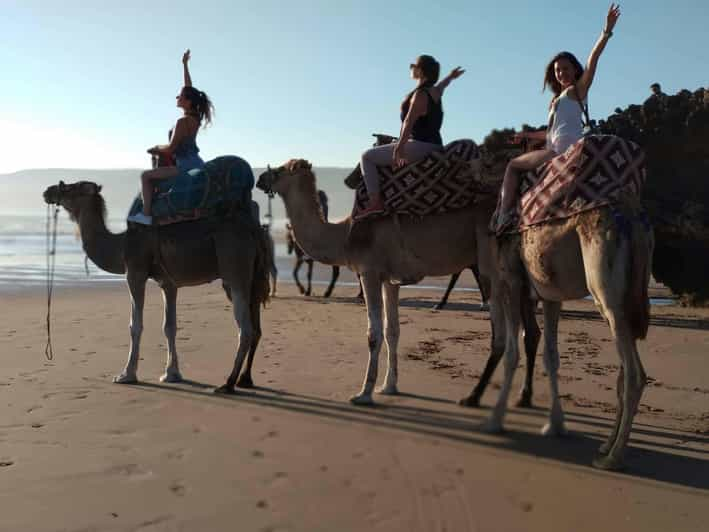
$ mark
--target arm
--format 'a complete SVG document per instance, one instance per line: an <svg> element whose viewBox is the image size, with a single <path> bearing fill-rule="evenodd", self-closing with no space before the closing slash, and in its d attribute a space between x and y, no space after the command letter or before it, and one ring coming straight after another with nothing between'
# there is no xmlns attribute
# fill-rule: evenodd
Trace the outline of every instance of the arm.
<svg viewBox="0 0 709 532"><path fill-rule="evenodd" d="M613 29L620 15L620 7L612 3L607 14L605 26L603 32L595 44L588 58L586 68L576 85L576 89L577 97L583 101L586 97L594 78L599 58L612 34Z"/></svg>
<svg viewBox="0 0 709 532"><path fill-rule="evenodd" d="M190 50L188 49L183 55L182 61L183 65L184 86L188 87L192 87L192 82L191 77L189 71L188 62L190 58Z"/></svg>
<svg viewBox="0 0 709 532"><path fill-rule="evenodd" d="M403 152L403 148L410 137L413 126L417 119L425 114L428 106L428 102L425 94L421 91L416 91L411 100L409 110L402 124L399 139L395 147L393 155L393 163L396 168L407 164Z"/></svg>
<svg viewBox="0 0 709 532"><path fill-rule="evenodd" d="M172 153L187 135L189 131L189 126L187 122L188 118L187 117L183 117L177 120L169 145L157 145L149 149L147 152L153 154L159 152L168 152Z"/></svg>
<svg viewBox="0 0 709 532"><path fill-rule="evenodd" d="M448 76L447 76L437 84L435 86L435 90L436 88L441 96L448 85L449 85L452 80L456 79L464 74L465 70L460 67L457 67L451 71Z"/></svg>

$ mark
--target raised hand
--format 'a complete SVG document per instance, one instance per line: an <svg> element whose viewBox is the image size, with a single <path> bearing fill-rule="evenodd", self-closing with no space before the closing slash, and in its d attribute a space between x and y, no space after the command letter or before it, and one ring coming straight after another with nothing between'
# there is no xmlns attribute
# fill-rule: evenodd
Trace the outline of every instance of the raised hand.
<svg viewBox="0 0 709 532"><path fill-rule="evenodd" d="M608 11L605 24L604 31L606 33L612 32L615 26L620 15L620 6L612 3Z"/></svg>
<svg viewBox="0 0 709 532"><path fill-rule="evenodd" d="M466 71L459 66L454 69L450 72L449 77L452 79L456 79L463 75Z"/></svg>
<svg viewBox="0 0 709 532"><path fill-rule="evenodd" d="M182 59L183 66L184 65L186 65L190 59L190 51L188 48L184 53Z"/></svg>

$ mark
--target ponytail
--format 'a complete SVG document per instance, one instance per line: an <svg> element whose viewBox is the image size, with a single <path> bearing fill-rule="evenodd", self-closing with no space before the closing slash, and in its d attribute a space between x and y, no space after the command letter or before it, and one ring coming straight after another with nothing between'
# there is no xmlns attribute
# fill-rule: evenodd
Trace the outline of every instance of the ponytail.
<svg viewBox="0 0 709 532"><path fill-rule="evenodd" d="M214 107L211 101L205 92L199 90L191 86L187 86L182 89L183 96L191 102L192 109L197 115L200 121L205 127L211 124L214 114Z"/></svg>

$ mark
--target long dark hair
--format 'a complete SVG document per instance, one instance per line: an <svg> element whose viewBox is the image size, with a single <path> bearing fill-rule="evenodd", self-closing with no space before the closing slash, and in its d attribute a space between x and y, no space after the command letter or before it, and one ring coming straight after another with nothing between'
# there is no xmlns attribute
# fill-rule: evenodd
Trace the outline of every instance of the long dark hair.
<svg viewBox="0 0 709 532"><path fill-rule="evenodd" d="M211 101L205 93L191 86L185 86L182 90L183 97L190 101L192 111L196 113L201 123L205 126L211 124L214 113L214 107Z"/></svg>
<svg viewBox="0 0 709 532"><path fill-rule="evenodd" d="M560 84L556 78L554 64L561 59L565 59L569 61L576 71L575 80L579 80L584 71L584 68L578 60L571 52L563 51L554 56L548 64L545 70L543 88L543 92L548 86L555 96L557 96L563 91Z"/></svg>
<svg viewBox="0 0 709 532"><path fill-rule="evenodd" d="M421 70L426 80L426 86L433 86L438 82L440 71L440 65L436 59L429 55L419 55L416 61L416 64Z"/></svg>

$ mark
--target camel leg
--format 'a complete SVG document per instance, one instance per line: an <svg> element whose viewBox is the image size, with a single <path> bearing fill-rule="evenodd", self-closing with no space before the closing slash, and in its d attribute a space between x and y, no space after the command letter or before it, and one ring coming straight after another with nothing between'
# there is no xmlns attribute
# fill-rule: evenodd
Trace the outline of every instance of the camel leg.
<svg viewBox="0 0 709 532"><path fill-rule="evenodd" d="M277 284L278 272L277 268L275 264L275 259L273 259L271 266L270 272L271 282L271 291L270 296L275 298L277 291Z"/></svg>
<svg viewBox="0 0 709 532"><path fill-rule="evenodd" d="M254 356L262 335L260 313L260 303L257 301L252 301L250 310L253 326L253 339L249 351L246 364L246 368L239 378L236 385L242 388L253 388L252 371Z"/></svg>
<svg viewBox="0 0 709 532"><path fill-rule="evenodd" d="M145 287L147 279L147 275L132 273L129 270L127 278L131 301L130 336L131 336L129 356L127 363L120 375L114 377L113 382L121 384L129 384L137 382L137 370L139 358L140 344L140 340L143 329L143 313L145 293Z"/></svg>
<svg viewBox="0 0 709 532"><path fill-rule="evenodd" d="M593 462L594 466L602 469L617 470L623 468L623 457L632 426L633 419L636 413L646 382L646 375L638 354L635 341L632 337L629 326L622 316L615 324L616 345L621 361L621 373L618 380L618 399L616 425L608 440L599 451L599 455ZM609 320L611 324L615 323Z"/></svg>
<svg viewBox="0 0 709 532"><path fill-rule="evenodd" d="M557 338L559 316L561 311L561 303L550 301L543 301L544 319L544 365L549 377L550 386L551 404L548 423L542 428L542 434L546 436L558 436L563 435L567 432L564 427L564 416L560 401L558 387L559 354L558 351L558 336Z"/></svg>
<svg viewBox="0 0 709 532"><path fill-rule="evenodd" d="M623 468L623 457L635 415L646 383L646 377L626 315L623 300L631 284L630 275L627 271L631 244L625 239L618 244L617 239L597 241L590 239L582 242L582 255L587 285L597 305L609 324L620 360L621 372L618 381L618 400L616 424L607 441L601 448L598 456L593 462L594 466L603 469L615 470Z"/></svg>
<svg viewBox="0 0 709 532"><path fill-rule="evenodd" d="M487 278L483 277L477 264L473 264L469 266L471 272L472 272L481 295L481 301L479 310L484 311L489 310L489 305L488 303L490 290L489 286L490 284Z"/></svg>
<svg viewBox="0 0 709 532"><path fill-rule="evenodd" d="M333 290L337 280L339 278L340 268L339 266L332 266L332 276L331 281L326 291L323 295L324 298L329 298Z"/></svg>
<svg viewBox="0 0 709 532"><path fill-rule="evenodd" d="M166 367L165 373L160 378L160 382L179 382L183 380L179 368L178 360L175 342L177 328L176 311L177 288L171 284L166 284L162 288L164 308L163 331L167 341L168 351Z"/></svg>
<svg viewBox="0 0 709 532"><path fill-rule="evenodd" d="M434 306L434 310L442 310L447 303L448 298L450 294L462 272L458 272L453 274L452 275L445 293L439 303Z"/></svg>
<svg viewBox="0 0 709 532"><path fill-rule="evenodd" d="M522 310L523 336L526 358L526 371L525 380L516 405L517 407L528 408L532 408L533 383L534 369L537 349L541 336L541 332L537 323L535 312L537 304L527 297L523 297L521 303Z"/></svg>
<svg viewBox="0 0 709 532"><path fill-rule="evenodd" d="M312 259L308 259L307 261L306 259L307 267L307 288L305 292L305 296L310 296L312 292L312 277L313 265L314 261Z"/></svg>
<svg viewBox="0 0 709 532"><path fill-rule="evenodd" d="M383 286L385 313L384 325L385 331L385 337L388 354L388 367L383 386L376 390L378 393L386 395L395 395L399 393L397 388L398 374L398 368L397 351L400 334L399 311L399 290L400 286L385 282Z"/></svg>
<svg viewBox="0 0 709 532"><path fill-rule="evenodd" d="M305 294L305 289L299 280L298 273L304 260L300 257L297 257L295 263L293 271L293 277L301 295Z"/></svg>
<svg viewBox="0 0 709 532"><path fill-rule="evenodd" d="M622 406L624 393L624 368L621 366L618 373L616 393L617 401L616 415L613 428L606 441L601 446L599 449L599 455L607 455L609 452L614 442L616 441L620 424L622 418L623 410Z"/></svg>
<svg viewBox="0 0 709 532"><path fill-rule="evenodd" d="M233 369L225 384L215 390L215 393L233 394L235 385L246 355L249 351L254 337L254 331L251 317L250 300L250 287L237 287L232 284L232 296L234 316L239 330L238 346Z"/></svg>
<svg viewBox="0 0 709 532"><path fill-rule="evenodd" d="M458 402L461 406L476 407L480 406L480 400L505 351L505 340L504 313L501 304L497 301L490 300L490 322L492 335L490 353L482 374L477 384L468 397L462 399Z"/></svg>
<svg viewBox="0 0 709 532"><path fill-rule="evenodd" d="M367 369L361 391L358 395L353 396L350 400L354 405L373 405L372 392L377 379L378 365L378 358L383 339L382 328L382 283L378 274L364 273L361 277L368 317L368 337L369 357Z"/></svg>
<svg viewBox="0 0 709 532"><path fill-rule="evenodd" d="M518 340L520 324L520 289L519 282L513 280L505 284L504 288L505 292L502 294L503 300L505 320L505 346L504 379L497 402L489 418L484 424L482 428L487 432L497 433L503 431L503 422L512 385L514 375L519 359L519 347ZM491 300L491 314L494 306Z"/></svg>

